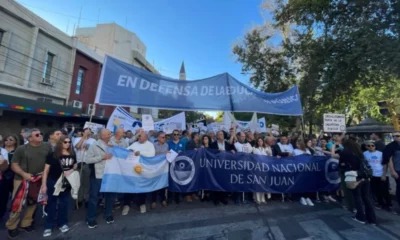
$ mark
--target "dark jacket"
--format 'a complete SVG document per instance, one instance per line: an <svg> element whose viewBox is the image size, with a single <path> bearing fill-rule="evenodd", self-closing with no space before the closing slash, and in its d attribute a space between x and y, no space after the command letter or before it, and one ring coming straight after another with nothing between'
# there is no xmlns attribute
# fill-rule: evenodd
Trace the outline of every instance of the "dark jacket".
<svg viewBox="0 0 400 240"><path fill-rule="evenodd" d="M229 144L226 140L225 143L225 151L229 151L234 150L233 145ZM214 143L213 141L210 145L211 150L212 149L219 150L218 146L218 142L216 140Z"/></svg>
<svg viewBox="0 0 400 240"><path fill-rule="evenodd" d="M188 141L188 142L186 146L186 150L192 150L197 149L201 147L200 141L199 140L199 144L197 144L192 140Z"/></svg>
<svg viewBox="0 0 400 240"><path fill-rule="evenodd" d="M273 156L288 156L288 153L282 153L282 152L280 148L277 144L271 146Z"/></svg>

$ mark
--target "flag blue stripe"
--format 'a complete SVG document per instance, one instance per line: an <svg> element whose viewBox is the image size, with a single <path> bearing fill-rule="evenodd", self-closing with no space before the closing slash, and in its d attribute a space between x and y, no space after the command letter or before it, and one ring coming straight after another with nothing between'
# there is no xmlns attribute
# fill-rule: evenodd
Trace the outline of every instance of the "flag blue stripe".
<svg viewBox="0 0 400 240"><path fill-rule="evenodd" d="M164 154L160 155L159 155L152 157L148 157L140 156L139 162L142 164L147 165L155 165L163 162L166 161L166 155Z"/></svg>
<svg viewBox="0 0 400 240"><path fill-rule="evenodd" d="M133 176L127 176L116 174L105 174L103 177L100 192L125 193L144 193L151 192L168 187L168 172L150 179L146 178L142 178Z"/></svg>
<svg viewBox="0 0 400 240"><path fill-rule="evenodd" d="M111 147L108 149L108 153L109 152L114 156L120 159L124 160L128 157L131 152L130 150L124 148L118 147Z"/></svg>

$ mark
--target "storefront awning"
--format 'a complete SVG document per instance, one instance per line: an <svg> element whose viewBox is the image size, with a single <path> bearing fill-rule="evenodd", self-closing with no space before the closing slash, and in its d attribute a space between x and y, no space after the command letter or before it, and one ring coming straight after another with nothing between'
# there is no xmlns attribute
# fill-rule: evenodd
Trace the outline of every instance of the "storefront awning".
<svg viewBox="0 0 400 240"><path fill-rule="evenodd" d="M31 112L29 113L44 114L58 116L64 116L81 117L81 109L70 107L72 106L67 106L49 103L41 101L23 98L8 95L0 94L0 109L14 111Z"/></svg>

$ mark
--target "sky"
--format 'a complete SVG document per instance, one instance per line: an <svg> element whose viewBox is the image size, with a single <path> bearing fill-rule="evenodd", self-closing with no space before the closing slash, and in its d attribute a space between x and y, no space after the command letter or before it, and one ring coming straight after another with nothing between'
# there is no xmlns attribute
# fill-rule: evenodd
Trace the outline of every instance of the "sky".
<svg viewBox="0 0 400 240"><path fill-rule="evenodd" d="M182 61L184 61L188 80L200 79L227 72L244 83L249 84L249 75L243 74L241 70L241 64L236 62L231 50L234 44L240 42L245 33L253 27L263 23L260 7L262 0L70 0L66 1L54 0L16 0L21 4L61 30L72 35L74 26L91 27L99 23L107 23L114 22L134 32L145 44L147 48L146 59L163 75L173 78L179 78L179 72Z"/></svg>

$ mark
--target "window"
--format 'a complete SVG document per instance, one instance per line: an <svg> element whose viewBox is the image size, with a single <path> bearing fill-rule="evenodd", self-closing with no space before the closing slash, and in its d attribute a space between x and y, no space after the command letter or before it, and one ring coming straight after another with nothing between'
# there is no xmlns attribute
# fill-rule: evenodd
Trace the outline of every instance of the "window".
<svg viewBox="0 0 400 240"><path fill-rule="evenodd" d="M104 117L105 111L105 109L103 108L99 108L99 117Z"/></svg>
<svg viewBox="0 0 400 240"><path fill-rule="evenodd" d="M52 68L53 63L55 55L49 52L47 54L45 63L42 77L48 80L50 80Z"/></svg>
<svg viewBox="0 0 400 240"><path fill-rule="evenodd" d="M83 69L85 68L79 67L77 78L76 84L76 88L75 93L77 94L81 94L84 80L85 75L85 71L87 70Z"/></svg>

